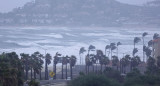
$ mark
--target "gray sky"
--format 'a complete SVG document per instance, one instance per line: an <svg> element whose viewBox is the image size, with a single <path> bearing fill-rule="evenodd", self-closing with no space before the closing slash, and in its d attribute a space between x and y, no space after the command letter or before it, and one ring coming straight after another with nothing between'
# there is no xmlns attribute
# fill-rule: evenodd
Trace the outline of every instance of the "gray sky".
<svg viewBox="0 0 160 86"><path fill-rule="evenodd" d="M0 0L0 12L6 12L10 11L14 8L23 6L26 2L32 1L34 0ZM141 5L148 1L151 1L149 0L116 0L124 3L133 4Z"/></svg>

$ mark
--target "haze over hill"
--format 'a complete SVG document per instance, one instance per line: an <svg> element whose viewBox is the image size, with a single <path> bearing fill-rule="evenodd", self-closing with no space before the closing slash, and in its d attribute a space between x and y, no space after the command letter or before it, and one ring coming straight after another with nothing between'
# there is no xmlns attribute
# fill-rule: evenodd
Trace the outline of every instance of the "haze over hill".
<svg viewBox="0 0 160 86"><path fill-rule="evenodd" d="M10 13L0 14L0 24L3 25L43 25L64 26L112 26L131 25L143 25L154 24L159 25L159 13L157 10L158 8L153 7L149 7L130 5L118 2L119 1L113 0L65 0L37 0L28 3L23 6L23 7L15 9L11 12Z"/></svg>

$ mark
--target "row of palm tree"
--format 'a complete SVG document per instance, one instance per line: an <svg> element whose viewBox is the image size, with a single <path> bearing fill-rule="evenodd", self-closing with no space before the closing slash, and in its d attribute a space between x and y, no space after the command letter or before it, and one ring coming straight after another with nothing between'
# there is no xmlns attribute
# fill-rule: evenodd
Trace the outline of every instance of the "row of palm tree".
<svg viewBox="0 0 160 86"><path fill-rule="evenodd" d="M133 41L134 48L132 54L132 58L130 55L126 55L126 56L119 60L118 57L119 57L118 54L118 49L119 45L123 45L122 44L121 42L114 43L110 43L110 45L106 45L105 50L105 55L103 55L102 53L101 57L99 57L97 56L98 52L99 51L101 51L103 53L101 50L98 50L97 49L97 53L96 55L92 54L89 53L92 51L96 51L96 47L92 45L90 45L88 49L88 53L85 58L87 59L85 59L86 65L86 72L87 74L89 70L89 66L93 66L93 71L94 69L94 64L97 64L98 61L101 66L103 62L104 64L104 62L100 60L105 58L109 59L110 56L110 61L106 61L109 62L108 65L111 61L112 62L112 66L117 66L117 70L118 68L119 63L121 68L122 65L122 67L126 67L126 65L130 65L130 68L131 70L136 67L141 63L141 60L139 56L135 55L138 51L138 48L136 48L136 44L140 42L141 40L141 38L139 37L135 37ZM150 57L151 57L152 52L151 47L153 50L152 46L153 48L153 42L152 40L148 42L148 46L145 45L145 43L144 39L148 34L149 33L145 32L142 34L143 46L143 62L145 62L145 56L147 56L146 60ZM153 37L153 40L159 38L159 34L155 33ZM82 47L79 52L81 52L82 55L85 51L86 51L84 47ZM112 54L115 49L117 49L117 56L116 56ZM108 51L108 56L107 54ZM81 64L81 59L80 62Z"/></svg>

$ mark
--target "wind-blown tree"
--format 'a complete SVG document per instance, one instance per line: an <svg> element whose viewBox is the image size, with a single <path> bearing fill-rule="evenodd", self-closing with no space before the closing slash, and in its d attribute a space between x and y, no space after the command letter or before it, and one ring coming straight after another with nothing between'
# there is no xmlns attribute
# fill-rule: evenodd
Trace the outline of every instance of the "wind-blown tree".
<svg viewBox="0 0 160 86"><path fill-rule="evenodd" d="M110 45L106 45L105 50L105 57L107 53L107 49L108 51L108 56L109 58L110 50Z"/></svg>
<svg viewBox="0 0 160 86"><path fill-rule="evenodd" d="M25 71L25 79L28 80L28 73L30 68L29 67L29 58L30 60L29 56L30 58L29 54L20 53L22 54L20 54L21 57L21 61Z"/></svg>
<svg viewBox="0 0 160 86"><path fill-rule="evenodd" d="M70 62L70 71L71 75L70 73L71 76L70 76L72 80L73 76L72 69L75 65L76 63L76 56L72 55L69 60Z"/></svg>
<svg viewBox="0 0 160 86"><path fill-rule="evenodd" d="M94 64L96 64L97 58L97 56L93 54L90 54L89 56L91 63L89 64L91 64L93 68L93 73L94 71ZM97 70L97 69L96 68L96 70Z"/></svg>
<svg viewBox="0 0 160 86"><path fill-rule="evenodd" d="M64 71L64 65L67 64L66 58L64 57L62 57L62 79L64 79L64 73L63 75Z"/></svg>
<svg viewBox="0 0 160 86"><path fill-rule="evenodd" d="M67 76L68 73L67 72L68 72L67 65L69 62L69 58L71 57L67 56L65 58L66 69L66 80L67 78L68 74Z"/></svg>
<svg viewBox="0 0 160 86"><path fill-rule="evenodd" d="M147 60L150 56L151 58L152 50L149 48L151 47L148 47L144 46L144 51L147 57Z"/></svg>
<svg viewBox="0 0 160 86"><path fill-rule="evenodd" d="M157 57L157 62L156 63L159 69L160 69L160 56Z"/></svg>
<svg viewBox="0 0 160 86"><path fill-rule="evenodd" d="M145 38L148 34L149 33L145 32L142 34L143 46L143 63L145 60L145 56L144 45L145 47L144 40L144 36Z"/></svg>
<svg viewBox="0 0 160 86"><path fill-rule="evenodd" d="M157 33L155 33L153 37L153 39L156 39L160 37L160 35Z"/></svg>
<svg viewBox="0 0 160 86"><path fill-rule="evenodd" d="M118 71L119 61L119 60L117 56L112 56L112 66L116 66L117 68Z"/></svg>
<svg viewBox="0 0 160 86"><path fill-rule="evenodd" d="M149 59L147 61L147 69L146 74L151 75L156 75L158 70L157 71L156 61L153 57L149 57Z"/></svg>
<svg viewBox="0 0 160 86"><path fill-rule="evenodd" d="M148 43L148 47L152 47L153 43L153 40L150 40Z"/></svg>
<svg viewBox="0 0 160 86"><path fill-rule="evenodd" d="M33 60L33 64L32 62L33 66L34 74L34 79L36 79L36 74L39 74L41 69L42 69L42 65L44 65L40 63L44 60L41 60L40 54L41 55L38 51L36 52L34 52L31 56Z"/></svg>
<svg viewBox="0 0 160 86"><path fill-rule="evenodd" d="M131 70L132 70L138 66L141 62L140 57L138 56L133 57L135 58L131 58Z"/></svg>
<svg viewBox="0 0 160 86"><path fill-rule="evenodd" d="M45 57L45 80L46 80L50 79L48 77L49 72L48 74L48 65L51 64L52 57L51 56L48 52Z"/></svg>
<svg viewBox="0 0 160 86"><path fill-rule="evenodd" d="M135 55L138 51L138 49L136 48L134 48L132 54L134 58Z"/></svg>
<svg viewBox="0 0 160 86"><path fill-rule="evenodd" d="M89 73L89 68L92 64L92 62L89 56L89 55L88 53L85 59L85 61L86 67L85 65L86 73L86 74Z"/></svg>
<svg viewBox="0 0 160 86"><path fill-rule="evenodd" d="M142 40L138 37L135 37L134 40L134 49L136 44L137 43L141 41Z"/></svg>
<svg viewBox="0 0 160 86"><path fill-rule="evenodd" d="M112 58L113 49L114 51L116 48L116 44L115 43L111 43L110 45L111 55L111 60Z"/></svg>
<svg viewBox="0 0 160 86"><path fill-rule="evenodd" d="M55 56L54 55L53 64L53 68L54 66L53 70L55 74L55 77L54 75L53 79L56 79L56 65L57 65L60 57L58 57L62 55L57 52Z"/></svg>
<svg viewBox="0 0 160 86"><path fill-rule="evenodd" d="M88 56L90 53L90 51L95 51L96 47L92 45L91 44L88 48Z"/></svg>
<svg viewBox="0 0 160 86"><path fill-rule="evenodd" d="M39 54L40 62L41 67L40 70L40 80L42 80L41 73L43 67L44 61L43 62L44 56L41 54Z"/></svg>
<svg viewBox="0 0 160 86"><path fill-rule="evenodd" d="M12 53L4 53L0 54L0 84L3 86L23 86L23 75L22 77L23 73L23 69L25 68L23 68L21 60L19 59L17 54L14 52L10 52Z"/></svg>
<svg viewBox="0 0 160 86"><path fill-rule="evenodd" d="M100 60L102 57L103 59L105 55L104 55L102 50L97 50L95 57L96 69L97 72L97 63L101 61ZM102 67L103 63L101 66L101 71L102 69Z"/></svg>
<svg viewBox="0 0 160 86"><path fill-rule="evenodd" d="M30 56L29 62L30 70L31 70L31 74L30 75L32 81L33 78L33 69L34 63L33 56Z"/></svg>
<svg viewBox="0 0 160 86"><path fill-rule="evenodd" d="M102 70L103 66L102 68L103 64L106 68L110 61L108 56L107 58L105 55L104 55L100 57L102 58L99 59L99 62L101 66L101 74L102 72L103 68Z"/></svg>
<svg viewBox="0 0 160 86"><path fill-rule="evenodd" d="M135 48L136 43L140 42L142 40L138 37L135 37L134 40L134 45L133 54L133 58L134 56L138 51L139 50Z"/></svg>
<svg viewBox="0 0 160 86"><path fill-rule="evenodd" d="M122 69L123 67L123 72L126 73L126 67L129 66L131 58L130 55L127 55L121 59Z"/></svg>
<svg viewBox="0 0 160 86"><path fill-rule="evenodd" d="M84 57L80 56L85 53L83 52L87 52L86 51L84 47L81 47L79 51L80 61L80 65L84 64L83 63L83 59L82 58Z"/></svg>
<svg viewBox="0 0 160 86"><path fill-rule="evenodd" d="M123 44L121 42L117 42L117 57L119 57L118 53L119 55L118 50L119 48L118 47Z"/></svg>

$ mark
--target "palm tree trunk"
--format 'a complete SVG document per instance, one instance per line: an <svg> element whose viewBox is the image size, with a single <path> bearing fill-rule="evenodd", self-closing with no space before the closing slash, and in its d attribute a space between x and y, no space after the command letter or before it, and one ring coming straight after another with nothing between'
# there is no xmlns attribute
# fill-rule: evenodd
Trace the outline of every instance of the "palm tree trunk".
<svg viewBox="0 0 160 86"><path fill-rule="evenodd" d="M54 64L54 69L55 77L54 75L53 79L56 79L56 64Z"/></svg>
<svg viewBox="0 0 160 86"><path fill-rule="evenodd" d="M92 65L93 69L93 73L94 71L94 64Z"/></svg>
<svg viewBox="0 0 160 86"><path fill-rule="evenodd" d="M47 80L47 62L45 60L45 80Z"/></svg>
<svg viewBox="0 0 160 86"><path fill-rule="evenodd" d="M90 71L89 72L90 68L89 70L90 65L89 67L88 65L88 75Z"/></svg>
<svg viewBox="0 0 160 86"><path fill-rule="evenodd" d="M106 48L105 50L105 57L106 55Z"/></svg>
<svg viewBox="0 0 160 86"><path fill-rule="evenodd" d="M112 49L111 51L111 61L112 59Z"/></svg>
<svg viewBox="0 0 160 86"><path fill-rule="evenodd" d="M62 66L62 80L64 78L63 75L63 63Z"/></svg>
<svg viewBox="0 0 160 86"><path fill-rule="evenodd" d="M79 53L80 59L80 66L81 64L81 55Z"/></svg>
<svg viewBox="0 0 160 86"><path fill-rule="evenodd" d="M101 65L101 75L102 73L102 63Z"/></svg>
<svg viewBox="0 0 160 86"><path fill-rule="evenodd" d="M32 67L31 69L31 81L32 79Z"/></svg>
<svg viewBox="0 0 160 86"><path fill-rule="evenodd" d="M48 77L48 66L47 64L46 71L46 80L50 79Z"/></svg>
<svg viewBox="0 0 160 86"><path fill-rule="evenodd" d="M34 79L36 79L36 73L34 69Z"/></svg>
<svg viewBox="0 0 160 86"><path fill-rule="evenodd" d="M66 80L67 78L67 63L66 65Z"/></svg>
<svg viewBox="0 0 160 86"><path fill-rule="evenodd" d="M143 41L143 63L145 61L145 57L144 50L144 37L142 37Z"/></svg>
<svg viewBox="0 0 160 86"><path fill-rule="evenodd" d="M85 70L87 75L87 65L85 65Z"/></svg>
<svg viewBox="0 0 160 86"><path fill-rule="evenodd" d="M70 71L71 75L70 73L71 80L73 76L72 75L72 66L70 66Z"/></svg>
<svg viewBox="0 0 160 86"><path fill-rule="evenodd" d="M42 80L41 75L41 68L40 71L40 80Z"/></svg>
<svg viewBox="0 0 160 86"><path fill-rule="evenodd" d="M117 58L118 56L118 45L117 47Z"/></svg>

